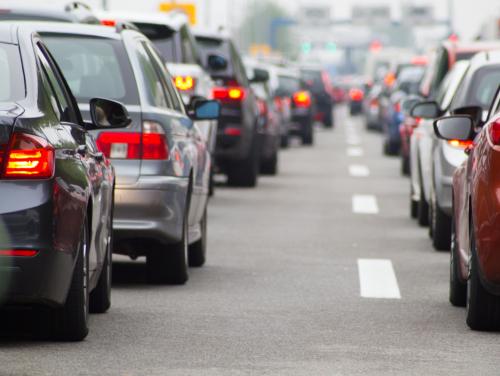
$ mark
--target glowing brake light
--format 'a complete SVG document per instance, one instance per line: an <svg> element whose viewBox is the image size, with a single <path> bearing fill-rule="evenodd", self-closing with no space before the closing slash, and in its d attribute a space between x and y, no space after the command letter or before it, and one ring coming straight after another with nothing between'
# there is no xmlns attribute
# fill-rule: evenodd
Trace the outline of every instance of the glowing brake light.
<svg viewBox="0 0 500 376"><path fill-rule="evenodd" d="M2 178L15 179L43 179L52 177L54 172L55 164L55 152L53 147L44 139L40 137L23 133L14 133L11 138L9 145L5 153L5 163Z"/></svg>
<svg viewBox="0 0 500 376"><path fill-rule="evenodd" d="M114 27L116 26L116 20L110 19L104 19L100 21L101 25L105 26Z"/></svg>
<svg viewBox="0 0 500 376"><path fill-rule="evenodd" d="M178 90L185 91L193 90L195 86L196 81L195 80L192 76L178 76L174 78L175 86L176 86Z"/></svg>
<svg viewBox="0 0 500 376"><path fill-rule="evenodd" d="M38 252L37 250L32 250L10 249L6 250L2 249L0 251L0 256L21 257L32 257L39 253Z"/></svg>
<svg viewBox="0 0 500 376"><path fill-rule="evenodd" d="M352 88L349 92L349 96L352 101L359 101L363 100L364 96L364 94L362 90L357 88ZM378 102L377 103L378 105Z"/></svg>
<svg viewBox="0 0 500 376"><path fill-rule="evenodd" d="M97 144L100 150L106 157L114 159L132 159L155 160L165 160L169 159L169 149L165 133L161 125L155 122L145 121L143 124L143 132L101 132L97 139Z"/></svg>
<svg viewBox="0 0 500 376"><path fill-rule="evenodd" d="M217 87L213 89L212 94L213 99L224 101L241 101L245 98L246 92L244 88L238 87L228 87L230 88L222 87Z"/></svg>
<svg viewBox="0 0 500 376"><path fill-rule="evenodd" d="M300 91L293 94L293 101L296 106L299 107L310 107L311 103L311 97L308 91Z"/></svg>

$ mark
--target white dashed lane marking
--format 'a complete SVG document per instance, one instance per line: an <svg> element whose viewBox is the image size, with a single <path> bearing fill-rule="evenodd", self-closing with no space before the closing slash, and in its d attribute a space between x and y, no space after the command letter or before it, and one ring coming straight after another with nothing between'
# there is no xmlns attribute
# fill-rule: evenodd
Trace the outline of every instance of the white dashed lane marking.
<svg viewBox="0 0 500 376"><path fill-rule="evenodd" d="M364 155L364 152L362 148L358 147L349 147L347 150L347 156L352 157L360 157Z"/></svg>
<svg viewBox="0 0 500 376"><path fill-rule="evenodd" d="M375 214L379 213L379 210L377 202L376 197L372 195L354 195L352 198L352 209L353 213L360 214Z"/></svg>
<svg viewBox="0 0 500 376"><path fill-rule="evenodd" d="M397 280L391 260L381 259L358 259L358 267L360 287L360 296L364 298L393 299L401 299L401 296Z"/></svg>
<svg viewBox="0 0 500 376"><path fill-rule="evenodd" d="M368 177L370 174L370 172L367 166L361 165L350 165L349 168L349 172L350 176L355 177Z"/></svg>

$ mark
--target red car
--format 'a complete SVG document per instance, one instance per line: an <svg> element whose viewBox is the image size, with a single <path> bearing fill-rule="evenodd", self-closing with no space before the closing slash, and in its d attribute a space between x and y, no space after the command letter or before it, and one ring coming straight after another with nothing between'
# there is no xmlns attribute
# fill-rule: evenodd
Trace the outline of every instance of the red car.
<svg viewBox="0 0 500 376"><path fill-rule="evenodd" d="M467 306L467 323L472 330L500 330L500 173L500 101L500 94L497 94L490 111L489 120L480 128L482 111L477 110L477 116L458 115L442 118L435 121L434 126L436 134L441 138L450 141L460 143L473 141L466 150L470 157L457 168L453 177L453 212L450 267L450 301L454 306ZM480 129L476 135L475 129Z"/></svg>

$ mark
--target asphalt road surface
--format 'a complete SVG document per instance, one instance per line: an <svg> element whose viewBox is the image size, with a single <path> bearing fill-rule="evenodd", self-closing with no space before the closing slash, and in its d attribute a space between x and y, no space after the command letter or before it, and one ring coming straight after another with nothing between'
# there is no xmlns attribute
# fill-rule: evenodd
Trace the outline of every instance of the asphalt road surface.
<svg viewBox="0 0 500 376"><path fill-rule="evenodd" d="M34 340L29 336L30 318L17 315L1 319L2 331L10 333L0 338L0 375L232 375L500 375L500 336L494 333L474 333L465 326L465 310L451 307L448 301L448 253L433 252L425 229L418 228L408 215L408 181L399 175L399 159L382 157L381 135L366 132L360 119L349 119L344 108L337 111L337 126L333 131L317 130L315 146L311 148L295 145L280 155L280 176L262 178L258 189L231 189L221 186L209 206L209 262L203 269L191 270L189 283L180 287L151 286L146 283L144 259L134 262L115 258L113 304L108 314L91 316L91 333L83 343L54 343Z"/></svg>

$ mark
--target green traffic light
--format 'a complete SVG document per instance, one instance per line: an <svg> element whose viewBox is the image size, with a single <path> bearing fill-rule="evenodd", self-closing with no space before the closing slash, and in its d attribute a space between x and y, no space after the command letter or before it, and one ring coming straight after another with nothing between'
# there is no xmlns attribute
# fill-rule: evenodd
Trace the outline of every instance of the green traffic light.
<svg viewBox="0 0 500 376"><path fill-rule="evenodd" d="M303 42L301 46L301 49L304 54L309 54L312 50L312 43L308 42Z"/></svg>
<svg viewBox="0 0 500 376"><path fill-rule="evenodd" d="M327 50L331 52L335 52L337 50L337 46L336 43L332 42L327 42L326 47Z"/></svg>

